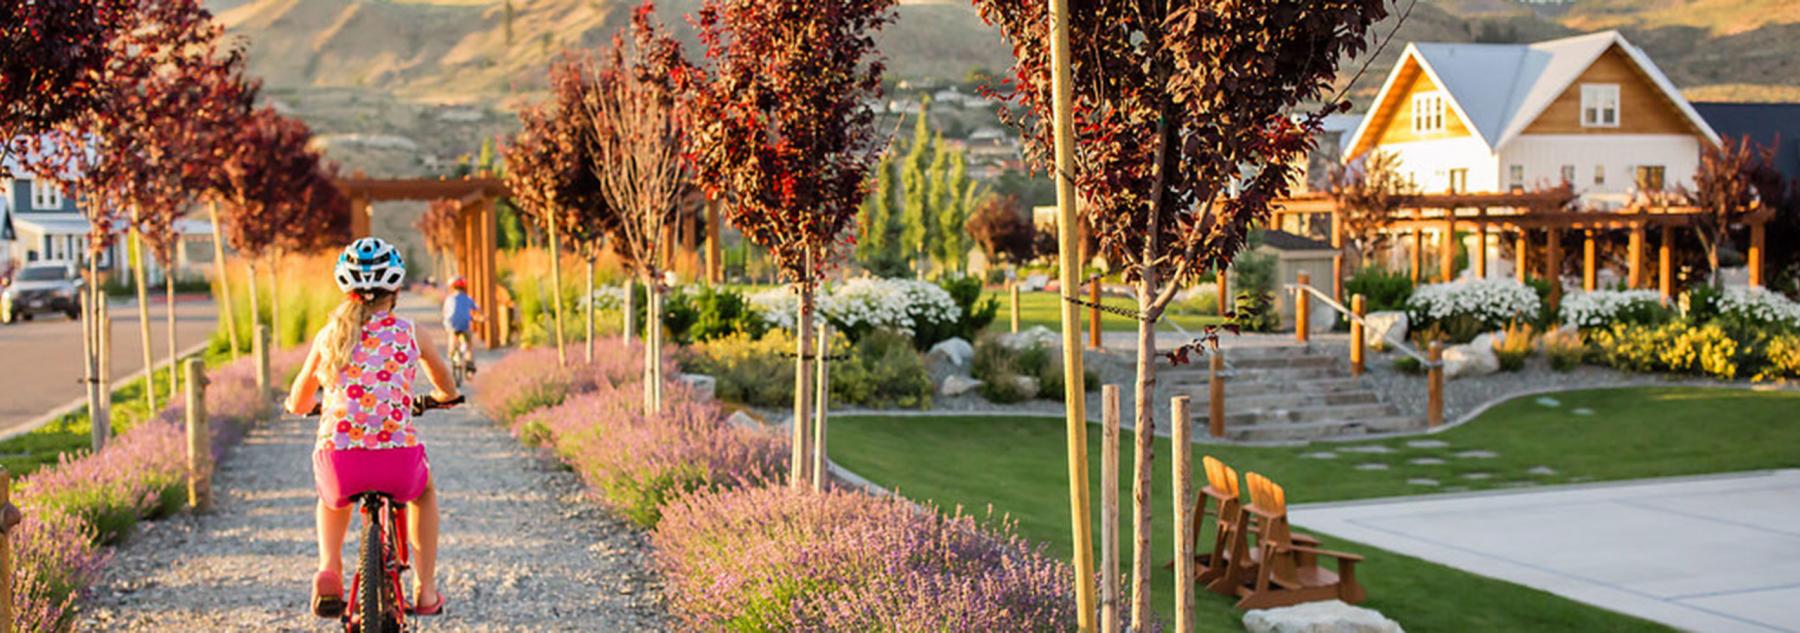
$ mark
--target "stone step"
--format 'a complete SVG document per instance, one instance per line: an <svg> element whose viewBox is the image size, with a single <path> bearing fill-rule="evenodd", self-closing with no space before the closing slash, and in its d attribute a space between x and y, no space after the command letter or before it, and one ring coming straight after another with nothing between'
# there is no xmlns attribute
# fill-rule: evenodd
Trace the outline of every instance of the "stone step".
<svg viewBox="0 0 1800 633"><path fill-rule="evenodd" d="M1275 394L1318 396L1356 392L1368 390L1359 379L1347 377L1324 377L1291 381L1260 381L1226 380L1225 387L1228 407L1233 406L1236 399ZM1164 385L1165 393L1171 396L1187 395L1196 402L1209 400L1210 388L1206 382L1196 384L1178 383Z"/></svg>
<svg viewBox="0 0 1800 633"><path fill-rule="evenodd" d="M1340 362L1335 356L1320 355L1278 356L1239 358L1226 354L1227 364L1230 369L1243 370L1324 367L1331 367L1336 365Z"/></svg>
<svg viewBox="0 0 1800 633"><path fill-rule="evenodd" d="M1375 403L1380 402L1378 394L1369 390L1328 391L1321 393L1304 393L1287 390L1262 392L1253 394L1233 393L1228 388L1225 399L1228 409L1239 411L1257 411L1271 409L1288 409L1327 405L1349 405ZM1182 393L1173 395L1188 395L1195 410L1203 409L1210 401L1210 393L1203 390L1196 393Z"/></svg>
<svg viewBox="0 0 1800 633"><path fill-rule="evenodd" d="M1358 435L1421 429L1425 427L1425 420L1403 416L1386 416L1382 417L1355 420L1335 419L1302 423L1238 426L1227 423L1225 438L1236 441L1303 441L1330 438L1353 437ZM1199 432L1206 432L1203 427Z"/></svg>
<svg viewBox="0 0 1800 633"><path fill-rule="evenodd" d="M1348 376L1348 366L1319 365L1315 366L1251 368L1238 367L1225 370L1225 378L1227 382L1255 381L1284 382ZM1157 371L1158 381L1167 384L1206 384L1210 378L1208 372L1173 372Z"/></svg>
<svg viewBox="0 0 1800 633"><path fill-rule="evenodd" d="M1394 414L1394 410L1383 402L1357 404L1304 406L1291 408L1235 409L1228 404L1226 419L1227 425L1260 425L1303 423L1330 420L1357 420L1377 418Z"/></svg>

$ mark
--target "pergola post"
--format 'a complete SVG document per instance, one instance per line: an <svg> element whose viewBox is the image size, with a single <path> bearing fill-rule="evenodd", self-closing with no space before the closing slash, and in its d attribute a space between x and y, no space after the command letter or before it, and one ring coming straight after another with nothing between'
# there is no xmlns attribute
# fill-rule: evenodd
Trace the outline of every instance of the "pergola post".
<svg viewBox="0 0 1800 633"><path fill-rule="evenodd" d="M1750 241L1747 254L1748 284L1752 287L1761 287L1764 283L1764 260L1766 251L1765 244L1766 236L1765 223L1758 222L1751 225L1750 230Z"/></svg>
<svg viewBox="0 0 1800 633"><path fill-rule="evenodd" d="M706 256L706 279L713 284L720 284L724 283L721 236L721 211L722 202L718 200L709 200L706 206L707 239Z"/></svg>
<svg viewBox="0 0 1800 633"><path fill-rule="evenodd" d="M1455 257L1456 247L1455 218L1454 209L1446 209L1446 217L1444 221L1443 232L1439 244L1439 281L1446 283L1453 281L1455 277Z"/></svg>
<svg viewBox="0 0 1800 633"><path fill-rule="evenodd" d="M1661 227L1658 254L1658 289L1662 301L1666 306L1673 297L1673 227L1666 225Z"/></svg>
<svg viewBox="0 0 1800 633"><path fill-rule="evenodd" d="M350 200L350 223L352 240L360 239L372 235L369 198L361 196L353 196Z"/></svg>
<svg viewBox="0 0 1800 633"><path fill-rule="evenodd" d="M1520 227L1516 235L1515 248L1515 276L1518 283L1523 284L1527 282L1529 275L1529 257L1528 257L1530 241L1528 228Z"/></svg>
<svg viewBox="0 0 1800 633"><path fill-rule="evenodd" d="M1424 241L1424 233L1422 228L1415 228L1413 232L1413 245L1410 256L1410 277L1413 284L1417 285L1422 277Z"/></svg>
<svg viewBox="0 0 1800 633"><path fill-rule="evenodd" d="M1483 219L1477 219L1475 234L1476 244L1470 255L1473 268L1474 277L1479 280L1487 278L1487 227ZM1481 215L1485 216L1485 209L1482 209Z"/></svg>
<svg viewBox="0 0 1800 633"><path fill-rule="evenodd" d="M1332 300L1341 302L1344 300L1343 291L1345 276L1345 262L1342 224L1337 210L1335 206L1330 214L1330 239L1333 252L1332 269Z"/></svg>
<svg viewBox="0 0 1800 633"><path fill-rule="evenodd" d="M1597 289L1597 246L1594 231L1590 229L1583 232L1583 291L1592 292Z"/></svg>
<svg viewBox="0 0 1800 633"><path fill-rule="evenodd" d="M1559 305L1562 292L1562 255L1561 230L1556 228L1550 228L1546 230L1547 238L1547 249L1545 267L1545 277L1550 283L1550 302L1554 308Z"/></svg>
<svg viewBox="0 0 1800 633"><path fill-rule="evenodd" d="M1643 277L1642 272L1643 252L1645 237L1645 228L1640 222L1633 225L1629 235L1628 246L1627 284L1629 289L1638 289L1643 287Z"/></svg>
<svg viewBox="0 0 1800 633"><path fill-rule="evenodd" d="M499 319L494 316L499 312L496 268L497 232L495 207L496 201L490 197L484 197L479 204L476 217L480 233L480 240L474 256L479 259L480 281L481 292L479 302L479 308L484 316L483 323L483 334L487 348L494 348L501 345Z"/></svg>

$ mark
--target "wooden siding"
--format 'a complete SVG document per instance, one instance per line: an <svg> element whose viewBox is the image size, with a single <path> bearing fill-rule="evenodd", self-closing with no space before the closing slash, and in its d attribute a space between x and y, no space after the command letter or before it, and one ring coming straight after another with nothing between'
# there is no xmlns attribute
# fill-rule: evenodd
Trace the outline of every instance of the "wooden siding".
<svg viewBox="0 0 1800 633"><path fill-rule="evenodd" d="M1629 57L1615 44L1603 54L1525 129L1524 134L1686 134L1703 135L1679 109ZM1581 87L1583 83L1619 84L1619 125L1615 127L1582 127L1581 122Z"/></svg>
<svg viewBox="0 0 1800 633"><path fill-rule="evenodd" d="M1428 140L1459 138L1471 136L1471 132L1451 103L1451 96L1445 91L1445 125L1443 131L1420 134L1413 133L1411 121L1413 94L1440 90L1414 58L1408 57L1403 65L1395 71L1399 74L1385 100L1373 110L1369 130L1349 152L1349 156L1356 156L1382 145Z"/></svg>

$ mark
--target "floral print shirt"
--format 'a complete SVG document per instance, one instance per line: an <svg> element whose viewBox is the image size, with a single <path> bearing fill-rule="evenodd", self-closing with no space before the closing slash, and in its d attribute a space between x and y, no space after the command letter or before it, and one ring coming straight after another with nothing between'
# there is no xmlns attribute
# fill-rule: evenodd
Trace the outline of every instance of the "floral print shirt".
<svg viewBox="0 0 1800 633"><path fill-rule="evenodd" d="M319 445L319 450L387 449L421 445L411 419L412 387L418 368L419 347L412 322L384 311L372 314L363 327L362 335L345 366L324 386Z"/></svg>

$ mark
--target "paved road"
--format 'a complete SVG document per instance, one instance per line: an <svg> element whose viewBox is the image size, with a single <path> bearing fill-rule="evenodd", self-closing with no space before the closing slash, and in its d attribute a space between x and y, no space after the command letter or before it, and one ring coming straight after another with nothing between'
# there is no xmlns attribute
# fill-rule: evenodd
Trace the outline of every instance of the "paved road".
<svg viewBox="0 0 1800 633"><path fill-rule="evenodd" d="M39 315L36 320L0 326L0 433L26 423L82 395L81 330L79 322L52 315ZM142 369L142 350L135 303L115 302L110 306L114 324L113 378L117 380ZM176 306L178 347L185 348L204 340L215 330L215 308L211 301L189 301L178 299ZM167 355L162 302L152 302L152 350L159 364Z"/></svg>
<svg viewBox="0 0 1800 633"><path fill-rule="evenodd" d="M523 447L503 428L465 408L430 413L419 421L443 501L440 585L449 602L444 616L424 620L425 631L666 631L658 577L651 569L648 538L641 530L592 504L575 474L540 453ZM142 524L139 532L121 546L77 627L81 630L146 631L329 631L343 627L308 614L308 594L316 560L313 521L314 494L308 454L314 444L314 421L289 417L254 430L224 463L215 481L216 507L210 512ZM346 561L353 563L356 536L347 541Z"/></svg>
<svg viewBox="0 0 1800 633"><path fill-rule="evenodd" d="M1291 517L1296 525L1487 576L1506 580L1683 629L1716 633L1800 633L1800 545L1800 470L1778 471L1468 495L1454 495L1294 507Z"/></svg>

